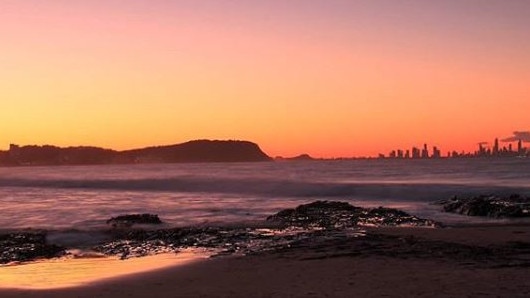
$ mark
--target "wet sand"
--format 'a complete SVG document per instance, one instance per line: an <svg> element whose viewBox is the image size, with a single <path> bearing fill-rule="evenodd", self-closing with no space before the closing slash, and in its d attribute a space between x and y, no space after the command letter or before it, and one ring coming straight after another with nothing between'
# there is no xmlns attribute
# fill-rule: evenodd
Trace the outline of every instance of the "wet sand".
<svg viewBox="0 0 530 298"><path fill-rule="evenodd" d="M356 239L321 239L315 242L302 243L286 249L247 256L216 257L191 264L99 281L83 286L59 289L33 290L0 290L0 297L227 297L530 297L530 225L505 225L501 226L479 226L436 229L422 228L370 228L367 235L376 235L360 242Z"/></svg>
<svg viewBox="0 0 530 298"><path fill-rule="evenodd" d="M132 258L126 261L121 260L117 257L93 256L56 258L44 260L40 260L23 264L6 265L0 266L0 288L9 288L35 290L41 290L67 288L73 288L86 285L103 280L122 278L132 274L137 274L154 271L170 267L180 266L203 260L209 255L197 250L187 250L177 253L167 253L148 256L140 258Z"/></svg>

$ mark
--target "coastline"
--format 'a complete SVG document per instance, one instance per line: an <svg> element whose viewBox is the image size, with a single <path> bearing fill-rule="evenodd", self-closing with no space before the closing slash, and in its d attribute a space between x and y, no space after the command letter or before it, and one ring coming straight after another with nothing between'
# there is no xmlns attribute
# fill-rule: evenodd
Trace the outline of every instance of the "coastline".
<svg viewBox="0 0 530 298"><path fill-rule="evenodd" d="M427 297L473 296L498 297L529 297L530 285L527 280L530 266L530 224L512 224L494 226L487 225L463 226L440 228L417 228L375 227L366 229L368 235L382 235L378 238L366 239L360 247L350 240L341 239L312 242L283 249L244 256L223 256L183 265L110 279L72 288L38 290L0 289L0 297L141 297L153 295L164 297L377 297L385 296L396 297L410 296ZM418 240L414 250L409 251L402 248L410 244L410 239ZM512 259L509 255L515 252Z"/></svg>

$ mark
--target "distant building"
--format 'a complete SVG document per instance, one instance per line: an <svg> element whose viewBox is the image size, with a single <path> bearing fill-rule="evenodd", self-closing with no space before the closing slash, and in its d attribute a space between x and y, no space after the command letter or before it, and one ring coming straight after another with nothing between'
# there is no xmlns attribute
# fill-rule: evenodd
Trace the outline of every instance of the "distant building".
<svg viewBox="0 0 530 298"><path fill-rule="evenodd" d="M435 145L433 148L432 158L440 158L441 156L441 152Z"/></svg>
<svg viewBox="0 0 530 298"><path fill-rule="evenodd" d="M421 158L429 158L429 154L427 144L424 144L424 147L421 153Z"/></svg>
<svg viewBox="0 0 530 298"><path fill-rule="evenodd" d="M8 153L9 157L13 159L19 157L20 155L20 146L15 144L10 144Z"/></svg>
<svg viewBox="0 0 530 298"><path fill-rule="evenodd" d="M495 138L494 142L494 146L492 152L493 155L498 155L499 153L499 143L498 138Z"/></svg>
<svg viewBox="0 0 530 298"><path fill-rule="evenodd" d="M483 143L479 143L479 149L477 153L477 155L482 156L490 155L487 152L487 150L484 146L485 143L481 142Z"/></svg>
<svg viewBox="0 0 530 298"><path fill-rule="evenodd" d="M421 157L420 154L420 149L416 147L413 147L412 150L412 158L416 159Z"/></svg>

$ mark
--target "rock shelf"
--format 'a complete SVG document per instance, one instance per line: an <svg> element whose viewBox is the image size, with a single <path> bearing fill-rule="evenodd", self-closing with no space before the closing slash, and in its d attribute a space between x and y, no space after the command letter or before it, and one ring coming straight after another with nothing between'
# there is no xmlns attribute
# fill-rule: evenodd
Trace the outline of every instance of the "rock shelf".
<svg viewBox="0 0 530 298"><path fill-rule="evenodd" d="M484 195L468 197L462 197L454 196L446 200L442 200L435 203L441 205L444 212L448 212L471 216L480 216L496 218L511 218L530 217L530 198L515 194L507 197L504 197L492 195Z"/></svg>
<svg viewBox="0 0 530 298"><path fill-rule="evenodd" d="M290 209L286 209L268 217L261 227L210 226L206 227L197 226L177 228L157 229L136 227L132 224L156 224L162 221L155 215L147 214L119 216L107 221L114 226L98 233L106 234L99 243L80 248L108 256L117 256L123 259L146 256L160 253L175 252L188 248L200 248L210 251L214 256L231 255L279 254L284 256L292 249L300 248L310 250L313 258L323 258L345 256L379 255L404 258L421 257L453 259L464 263L468 261L477 262L510 264L514 266L530 266L530 244L526 242L511 243L488 247L422 239L414 236L401 237L381 234L376 230L367 227L397 227L401 226L424 227L441 227L439 223L411 215L399 210L388 208L364 208L353 206L345 202L317 201ZM72 247L63 247L47 242L45 231L0 233L0 264L31 261L37 259L66 256Z"/></svg>

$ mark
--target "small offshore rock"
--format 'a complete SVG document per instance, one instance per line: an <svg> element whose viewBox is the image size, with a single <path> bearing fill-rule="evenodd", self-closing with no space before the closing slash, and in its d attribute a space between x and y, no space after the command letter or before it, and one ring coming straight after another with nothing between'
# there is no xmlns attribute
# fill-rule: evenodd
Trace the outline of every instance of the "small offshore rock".
<svg viewBox="0 0 530 298"><path fill-rule="evenodd" d="M439 201L435 203L442 206L442 211L472 216L480 216L498 218L509 218L530 217L530 198L515 194L506 197L502 197L493 195L484 195L468 197L462 197L454 196L446 200Z"/></svg>
<svg viewBox="0 0 530 298"><path fill-rule="evenodd" d="M150 214L144 213L146 214L132 214L122 215L115 217L113 217L105 222L108 224L110 224L114 227L129 227L135 224L162 224L162 222L156 214Z"/></svg>

